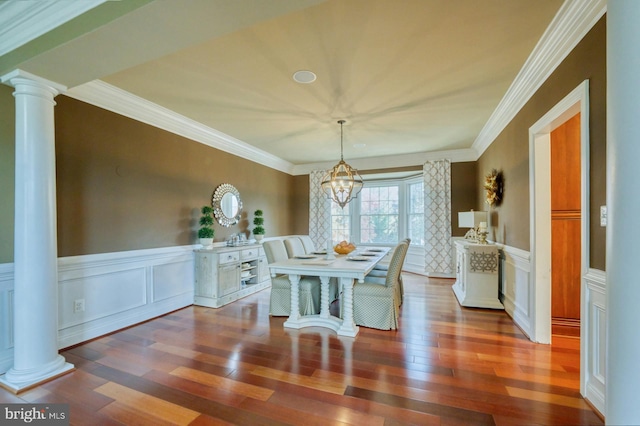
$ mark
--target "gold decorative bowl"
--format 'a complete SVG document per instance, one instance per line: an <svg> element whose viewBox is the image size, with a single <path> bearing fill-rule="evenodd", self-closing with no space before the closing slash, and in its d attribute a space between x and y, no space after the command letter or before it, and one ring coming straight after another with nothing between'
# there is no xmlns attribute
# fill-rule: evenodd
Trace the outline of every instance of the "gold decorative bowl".
<svg viewBox="0 0 640 426"><path fill-rule="evenodd" d="M342 246L338 244L339 245L334 246L334 251L339 254L348 254L355 250L357 248L353 245Z"/></svg>

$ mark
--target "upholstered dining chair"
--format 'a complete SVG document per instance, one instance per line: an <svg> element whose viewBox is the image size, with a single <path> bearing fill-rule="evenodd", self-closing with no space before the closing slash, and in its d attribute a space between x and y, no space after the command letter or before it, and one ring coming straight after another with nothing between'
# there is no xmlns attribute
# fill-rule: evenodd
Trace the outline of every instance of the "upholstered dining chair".
<svg viewBox="0 0 640 426"><path fill-rule="evenodd" d="M376 282L384 285L390 262L379 262L367 276L366 280L367 279L371 282ZM403 304L404 290L402 278L401 274L398 281L397 292L397 301L399 306ZM409 237L401 241L407 242L409 248L411 240Z"/></svg>
<svg viewBox="0 0 640 426"><path fill-rule="evenodd" d="M304 245L300 236L292 236L284 239L284 244L289 258L297 256L301 256L312 252L315 250L307 251ZM335 300L339 297L339 293L338 282L336 278L331 278L329 284L329 301L331 302Z"/></svg>
<svg viewBox="0 0 640 426"><path fill-rule="evenodd" d="M291 309L291 285L288 275L282 274L271 278L272 285L271 290L269 314L273 316L286 316L290 315ZM320 281L318 277L301 277L299 284L299 306L301 315L309 315L319 313L320 303ZM268 263L273 263L279 261L285 260L289 258L283 241L279 239L265 241L263 244Z"/></svg>
<svg viewBox="0 0 640 426"><path fill-rule="evenodd" d="M304 247L302 242L299 237L295 236L293 237L288 237L283 240L286 251L289 258L297 256L301 256L307 254Z"/></svg>
<svg viewBox="0 0 640 426"><path fill-rule="evenodd" d="M395 248L392 255L384 284L368 281L366 277L364 283L357 283L354 285L353 308L354 320L356 325L385 330L398 329L399 305L397 299L397 290L398 282L409 244L405 241L401 241Z"/></svg>
<svg viewBox="0 0 640 426"><path fill-rule="evenodd" d="M298 237L301 241L304 247L304 249L307 254L312 253L316 251L316 247L311 238L309 235L299 235Z"/></svg>

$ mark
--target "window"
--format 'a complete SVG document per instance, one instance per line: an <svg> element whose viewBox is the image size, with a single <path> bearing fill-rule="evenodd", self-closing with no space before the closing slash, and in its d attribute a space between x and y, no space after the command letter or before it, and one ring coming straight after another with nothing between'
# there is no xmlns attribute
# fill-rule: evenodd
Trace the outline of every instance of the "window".
<svg viewBox="0 0 640 426"><path fill-rule="evenodd" d="M399 234L399 187L396 185L392 186L364 187L359 196L360 202L360 243L376 243L380 244L397 243Z"/></svg>
<svg viewBox="0 0 640 426"><path fill-rule="evenodd" d="M331 231L332 235L331 239L334 244L343 241L351 242L350 232L351 228L350 223L350 203L341 208L337 203L331 201Z"/></svg>
<svg viewBox="0 0 640 426"><path fill-rule="evenodd" d="M395 245L402 239L411 237L411 244L415 246L424 246L424 205L423 180L422 175L405 179L374 181L367 182L359 195L342 209L335 203L331 203L332 239L334 243L344 240L362 244Z"/></svg>

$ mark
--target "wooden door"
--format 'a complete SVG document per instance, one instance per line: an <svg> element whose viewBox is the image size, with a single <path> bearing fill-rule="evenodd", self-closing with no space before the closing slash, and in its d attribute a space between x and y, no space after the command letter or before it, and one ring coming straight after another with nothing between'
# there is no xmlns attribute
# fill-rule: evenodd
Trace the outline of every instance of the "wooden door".
<svg viewBox="0 0 640 426"><path fill-rule="evenodd" d="M579 113L551 133L551 202L552 286L552 334L579 336L580 328L581 243L581 201L580 115Z"/></svg>

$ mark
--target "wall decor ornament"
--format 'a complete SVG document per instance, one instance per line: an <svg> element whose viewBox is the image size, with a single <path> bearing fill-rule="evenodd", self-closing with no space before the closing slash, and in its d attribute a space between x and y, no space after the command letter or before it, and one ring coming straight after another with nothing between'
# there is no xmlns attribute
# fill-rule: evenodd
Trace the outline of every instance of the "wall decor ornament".
<svg viewBox="0 0 640 426"><path fill-rule="evenodd" d="M484 184L484 188L486 191L486 203L492 206L499 206L503 198L503 192L504 188L503 175L501 171L500 172L493 168L490 174L486 175Z"/></svg>
<svg viewBox="0 0 640 426"><path fill-rule="evenodd" d="M212 204L214 215L219 224L225 227L229 227L236 224L240 221L242 212L243 204L238 191L234 186L224 182L215 189L212 199Z"/></svg>

